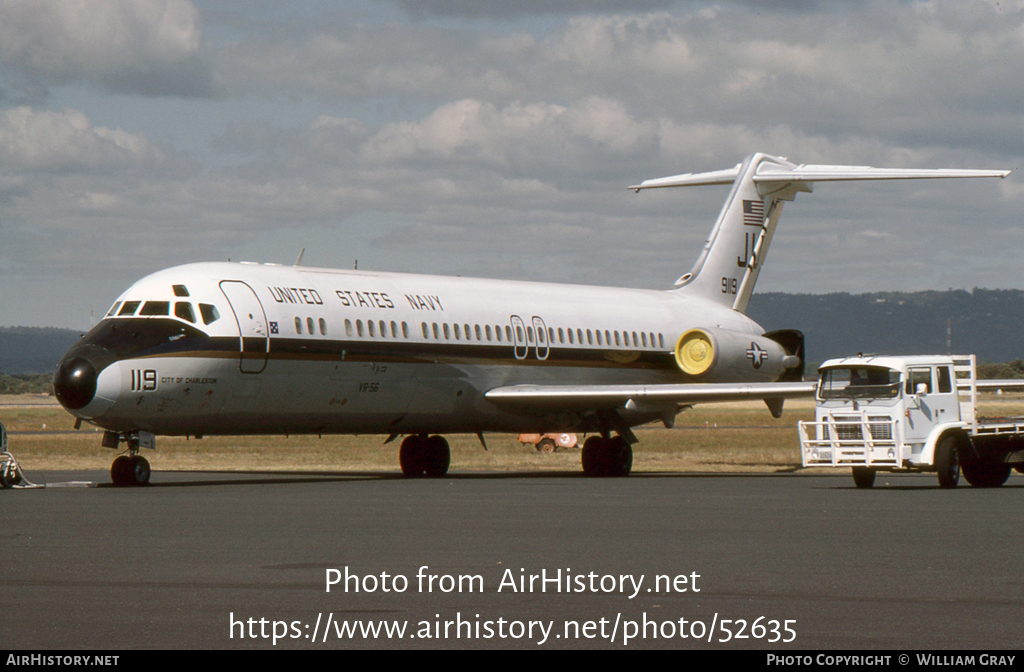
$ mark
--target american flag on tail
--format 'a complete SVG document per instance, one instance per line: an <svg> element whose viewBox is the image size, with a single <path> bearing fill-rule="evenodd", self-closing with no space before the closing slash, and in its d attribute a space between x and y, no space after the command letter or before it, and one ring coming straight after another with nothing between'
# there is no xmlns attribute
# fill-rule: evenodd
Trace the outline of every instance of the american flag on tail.
<svg viewBox="0 0 1024 672"><path fill-rule="evenodd" d="M764 224L764 203L760 200L743 200L743 221L744 225L762 227Z"/></svg>

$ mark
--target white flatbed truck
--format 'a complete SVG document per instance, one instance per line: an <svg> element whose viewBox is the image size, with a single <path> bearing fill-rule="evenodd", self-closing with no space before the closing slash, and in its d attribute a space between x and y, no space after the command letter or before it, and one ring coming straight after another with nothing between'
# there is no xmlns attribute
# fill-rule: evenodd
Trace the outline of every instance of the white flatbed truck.
<svg viewBox="0 0 1024 672"><path fill-rule="evenodd" d="M1024 472L1024 417L979 418L976 401L979 390L1024 390L1024 380L978 381L975 356L860 356L826 361L820 366L814 421L798 423L803 467L850 467L857 488L872 488L877 471L906 472L936 472L941 488L956 487L961 474L974 487L999 487L1006 481L1012 468Z"/></svg>

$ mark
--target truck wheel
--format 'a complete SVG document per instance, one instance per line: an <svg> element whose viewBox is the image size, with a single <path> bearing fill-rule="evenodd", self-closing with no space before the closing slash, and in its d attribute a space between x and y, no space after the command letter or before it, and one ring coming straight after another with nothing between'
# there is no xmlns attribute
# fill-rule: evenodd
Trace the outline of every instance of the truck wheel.
<svg viewBox="0 0 1024 672"><path fill-rule="evenodd" d="M988 463L976 458L963 461L962 469L964 477L973 487L986 488L1000 487L1005 483L1009 476L1011 469L1007 464Z"/></svg>
<svg viewBox="0 0 1024 672"><path fill-rule="evenodd" d="M940 488L954 488L958 483L961 471L958 456L958 446L960 442L956 436L948 435L941 439L935 454L935 462Z"/></svg>
<svg viewBox="0 0 1024 672"><path fill-rule="evenodd" d="M857 488L864 489L871 488L875 482L876 470L864 467L852 467L852 473L855 484Z"/></svg>

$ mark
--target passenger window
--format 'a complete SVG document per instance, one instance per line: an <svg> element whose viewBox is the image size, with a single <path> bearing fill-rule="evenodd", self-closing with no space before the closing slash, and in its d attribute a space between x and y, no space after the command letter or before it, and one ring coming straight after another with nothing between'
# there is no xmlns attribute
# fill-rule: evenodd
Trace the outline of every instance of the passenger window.
<svg viewBox="0 0 1024 672"><path fill-rule="evenodd" d="M659 333L658 336L659 347L663 348L665 347L663 334Z"/></svg>
<svg viewBox="0 0 1024 672"><path fill-rule="evenodd" d="M402 328L402 334L404 338L409 338L409 328L407 322L403 321L401 324Z"/></svg>
<svg viewBox="0 0 1024 672"><path fill-rule="evenodd" d="M639 347L639 340L636 332L632 332L632 337L633 347Z"/></svg>
<svg viewBox="0 0 1024 672"><path fill-rule="evenodd" d="M106 317L114 316L122 303L119 301L113 304L113 305L106 315Z"/></svg>
<svg viewBox="0 0 1024 672"><path fill-rule="evenodd" d="M574 334L572 329L568 329L567 332L568 340L569 344L574 344Z"/></svg>
<svg viewBox="0 0 1024 672"><path fill-rule="evenodd" d="M620 340L620 332L616 331L614 332L615 342L616 346L617 346L621 345Z"/></svg>
<svg viewBox="0 0 1024 672"><path fill-rule="evenodd" d="M587 344L589 345L593 345L592 331L589 328L586 333L587 337Z"/></svg>
<svg viewBox="0 0 1024 672"><path fill-rule="evenodd" d="M118 314L120 316L130 316L134 315L141 303L140 301L128 301L123 304L121 309Z"/></svg>
<svg viewBox="0 0 1024 672"><path fill-rule="evenodd" d="M516 326L516 337L518 341L522 342L524 339L524 335L522 327Z"/></svg>
<svg viewBox="0 0 1024 672"><path fill-rule="evenodd" d="M307 325L307 330L310 335L314 335L315 333L314 323L313 318L307 317L306 323Z"/></svg>
<svg viewBox="0 0 1024 672"><path fill-rule="evenodd" d="M483 341L482 330L481 332L481 327L477 324L478 325L474 325L474 328L477 341Z"/></svg>
<svg viewBox="0 0 1024 672"><path fill-rule="evenodd" d="M508 342L513 342L512 330L510 326L505 326L505 330L506 340Z"/></svg>
<svg viewBox="0 0 1024 672"><path fill-rule="evenodd" d="M939 393L952 393L952 388L951 377L949 367L944 366L937 368L938 376L938 385Z"/></svg>
<svg viewBox="0 0 1024 672"><path fill-rule="evenodd" d="M372 320L368 320L367 323L368 334L371 338L375 336L375 328L374 323Z"/></svg>
<svg viewBox="0 0 1024 672"><path fill-rule="evenodd" d="M352 323L350 319L346 319L344 322L344 326L346 334L350 338L353 334L353 328Z"/></svg>
<svg viewBox="0 0 1024 672"><path fill-rule="evenodd" d="M298 334L302 334L302 322L301 318L295 316L294 321L296 332Z"/></svg>
<svg viewBox="0 0 1024 672"><path fill-rule="evenodd" d="M356 323L356 330L357 334L360 338L364 336L364 331L363 324L361 320L357 320Z"/></svg>
<svg viewBox="0 0 1024 672"><path fill-rule="evenodd" d="M210 304L199 303L198 305L204 324L208 325L216 321L221 317L216 307Z"/></svg>
<svg viewBox="0 0 1024 672"><path fill-rule="evenodd" d="M398 330L397 325L395 321L391 321L390 325L391 329L391 334L393 338L398 338Z"/></svg>
<svg viewBox="0 0 1024 672"><path fill-rule="evenodd" d="M194 311L191 304L188 302L176 302L174 312L175 316L194 324L196 320Z"/></svg>
<svg viewBox="0 0 1024 672"><path fill-rule="evenodd" d="M325 320L321 317L319 320L319 326L321 335L326 335L327 333L327 329Z"/></svg>
<svg viewBox="0 0 1024 672"><path fill-rule="evenodd" d="M440 340L440 334L439 327L437 323L432 323L432 327L433 335L434 339L439 340Z"/></svg>
<svg viewBox="0 0 1024 672"><path fill-rule="evenodd" d="M600 331L596 331L596 343L598 346L602 345L602 340L601 333Z"/></svg>
<svg viewBox="0 0 1024 672"><path fill-rule="evenodd" d="M485 325L485 331L486 339L489 343L492 339L492 335L491 326L489 325Z"/></svg>
<svg viewBox="0 0 1024 672"><path fill-rule="evenodd" d="M642 344L643 347L646 348L648 344L647 338L647 334L645 332L641 332Z"/></svg>
<svg viewBox="0 0 1024 672"><path fill-rule="evenodd" d="M450 340L451 336L450 328L448 323L443 323L443 328L444 336L445 340Z"/></svg>
<svg viewBox="0 0 1024 672"><path fill-rule="evenodd" d="M468 324L464 324L464 333L466 340L471 340L471 330L469 325Z"/></svg>
<svg viewBox="0 0 1024 672"><path fill-rule="evenodd" d="M424 339L428 339L429 337L428 328L426 323L425 322L421 322L422 334ZM404 325L406 323L403 323L403 327Z"/></svg>
<svg viewBox="0 0 1024 672"><path fill-rule="evenodd" d="M143 306L141 311L139 313L140 316L168 316L170 310L169 301L147 301Z"/></svg>
<svg viewBox="0 0 1024 672"><path fill-rule="evenodd" d="M456 323L453 328L454 330L454 336L456 340L460 340L460 327L461 326Z"/></svg>

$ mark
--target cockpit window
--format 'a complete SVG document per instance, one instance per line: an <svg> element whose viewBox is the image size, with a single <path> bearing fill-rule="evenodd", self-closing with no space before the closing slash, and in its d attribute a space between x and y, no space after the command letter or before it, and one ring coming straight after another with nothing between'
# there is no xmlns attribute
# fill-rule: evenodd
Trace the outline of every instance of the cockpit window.
<svg viewBox="0 0 1024 672"><path fill-rule="evenodd" d="M119 301L113 304L113 305L106 315L106 317L110 317L116 315L117 311L121 304L121 302Z"/></svg>
<svg viewBox="0 0 1024 672"><path fill-rule="evenodd" d="M198 306L203 319L204 324L208 325L214 322L220 318L219 312L214 305L201 303Z"/></svg>
<svg viewBox="0 0 1024 672"><path fill-rule="evenodd" d="M141 303L140 301L126 301L123 305L121 309L118 313L118 316L133 316Z"/></svg>
<svg viewBox="0 0 1024 672"><path fill-rule="evenodd" d="M169 301L147 301L139 312L139 316L165 316L169 315Z"/></svg>
<svg viewBox="0 0 1024 672"><path fill-rule="evenodd" d="M173 285L172 287L175 297L189 297L190 295L187 289L184 285Z"/></svg>
<svg viewBox="0 0 1024 672"><path fill-rule="evenodd" d="M195 314L191 304L188 302L176 302L174 312L175 316L191 323L195 323Z"/></svg>

